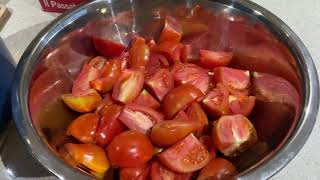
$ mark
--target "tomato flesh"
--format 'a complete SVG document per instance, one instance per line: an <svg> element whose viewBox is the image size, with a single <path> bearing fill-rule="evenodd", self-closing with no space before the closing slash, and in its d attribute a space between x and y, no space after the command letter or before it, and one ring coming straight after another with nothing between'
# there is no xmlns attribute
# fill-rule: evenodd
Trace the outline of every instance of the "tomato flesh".
<svg viewBox="0 0 320 180"><path fill-rule="evenodd" d="M168 41L172 41L176 43L180 41L181 37L181 27L180 25L174 18L167 16L165 20L165 24L163 29L160 35L160 37L158 43L160 43Z"/></svg>
<svg viewBox="0 0 320 180"><path fill-rule="evenodd" d="M149 59L150 55L150 50L148 46L145 41L145 39L139 36L135 38L135 40L129 54L129 64L131 68L135 68L144 67L147 63Z"/></svg>
<svg viewBox="0 0 320 180"><path fill-rule="evenodd" d="M191 104L187 111L187 115L189 120L197 124L198 124L197 135L201 135L207 129L208 125L208 119L206 114L202 108L201 105L195 102Z"/></svg>
<svg viewBox="0 0 320 180"><path fill-rule="evenodd" d="M222 158L216 158L212 160L201 170L201 171L197 179L198 180L205 180L209 179L216 180L221 180L230 179L237 174L237 171L234 165L230 162Z"/></svg>
<svg viewBox="0 0 320 180"><path fill-rule="evenodd" d="M192 178L192 173L178 173L174 172L167 168L157 161L153 161L151 165L150 176L151 176L151 180L191 180Z"/></svg>
<svg viewBox="0 0 320 180"><path fill-rule="evenodd" d="M151 53L150 58L151 59L147 62L144 73L146 81L149 79L160 69L169 67L169 63L167 59L163 55L156 53Z"/></svg>
<svg viewBox="0 0 320 180"><path fill-rule="evenodd" d="M160 104L153 96L149 94L147 90L144 89L140 94L134 101L134 102L132 103L137 104L141 106L149 107L153 109L156 109L160 107Z"/></svg>
<svg viewBox="0 0 320 180"><path fill-rule="evenodd" d="M201 48L200 53L200 58L199 65L206 68L214 68L220 66L226 66L230 63L233 56L233 53L231 52L219 52L215 51L203 50Z"/></svg>
<svg viewBox="0 0 320 180"><path fill-rule="evenodd" d="M125 168L121 168L120 171L120 180L147 180L149 175L149 170L151 168L147 165L142 165L144 166L137 167Z"/></svg>
<svg viewBox="0 0 320 180"><path fill-rule="evenodd" d="M82 69L80 73L75 80L75 81L72 88L72 94L77 95L82 94L82 93L87 91L91 88L90 85L90 81L92 81L100 77L100 70L88 64L84 64Z"/></svg>
<svg viewBox="0 0 320 180"><path fill-rule="evenodd" d="M174 82L171 74L168 69L160 69L146 82L146 84L152 91L155 95L159 101L162 101L169 91L174 88Z"/></svg>
<svg viewBox="0 0 320 180"><path fill-rule="evenodd" d="M218 117L229 114L229 92L220 84L218 84L217 87L208 93L203 100L202 103L207 111L212 115L216 117Z"/></svg>
<svg viewBox="0 0 320 180"><path fill-rule="evenodd" d="M242 96L240 95L236 96L230 95L229 98L229 106L231 114L241 114L245 116L248 116L251 112L252 111L255 104L255 99L257 99L253 96Z"/></svg>

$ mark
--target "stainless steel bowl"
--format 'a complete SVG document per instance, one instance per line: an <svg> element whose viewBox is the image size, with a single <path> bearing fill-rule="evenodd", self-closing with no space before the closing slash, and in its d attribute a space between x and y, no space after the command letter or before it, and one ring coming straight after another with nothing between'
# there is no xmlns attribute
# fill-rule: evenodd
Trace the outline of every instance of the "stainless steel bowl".
<svg viewBox="0 0 320 180"><path fill-rule="evenodd" d="M25 51L18 65L16 72L11 100L12 104L13 113L16 125L22 138L26 144L30 152L44 167L50 171L60 179L88 179L90 177L67 165L50 150L47 145L39 135L31 119L30 113L28 109L28 96L34 71L40 63L40 58L44 49L51 47L60 39L69 32L84 26L89 20L101 18L106 16L101 9L107 9L115 13L130 9L137 11L147 10L158 5L169 4L182 3L188 6L196 4L200 4L217 12L227 11L229 13L242 15L254 21L260 22L269 28L280 41L284 42L296 60L302 88L302 111L299 122L293 125L291 133L283 144L257 164L242 173L236 178L241 179L267 179L283 168L286 164L290 162L303 146L311 132L316 119L319 103L319 83L317 73L312 59L303 43L293 31L283 22L269 11L252 2L245 0L216 0L208 1L202 0L192 1L186 0L172 1L156 0L152 1L148 0L124 0L112 1L96 0L85 4L61 16L45 28L39 34L32 42Z"/></svg>

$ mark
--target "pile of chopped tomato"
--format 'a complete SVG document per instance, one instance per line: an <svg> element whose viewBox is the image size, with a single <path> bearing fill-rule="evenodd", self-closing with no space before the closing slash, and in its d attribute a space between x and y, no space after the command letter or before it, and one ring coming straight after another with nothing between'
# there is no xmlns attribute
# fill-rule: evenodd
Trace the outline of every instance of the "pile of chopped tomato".
<svg viewBox="0 0 320 180"><path fill-rule="evenodd" d="M233 50L217 51L199 47L195 44L189 44L188 40L194 37L201 38L201 33L208 31L206 19L199 18L202 13L208 13L197 6L191 11L191 15L183 20L166 15L158 14L164 20L160 35L155 39L137 34L133 35L132 42L127 46L113 39L103 36L96 36L92 38L95 49L100 55L85 62L80 71L76 76L70 93L62 95L63 102L71 109L81 114L71 122L67 129L67 136L74 137L75 141L66 143L61 150L61 154L67 162L100 179L109 171L118 171L121 180L141 179L164 180L187 179L226 179L230 178L238 173L237 169L228 159L238 156L257 143L258 137L256 130L252 122L248 118L256 103L256 97L281 103L297 104L294 97L298 96L294 87L284 79L276 76L228 67L234 58ZM280 92L278 96L274 96L273 90L287 89L293 96ZM279 86L268 86L268 79L277 80Z"/></svg>

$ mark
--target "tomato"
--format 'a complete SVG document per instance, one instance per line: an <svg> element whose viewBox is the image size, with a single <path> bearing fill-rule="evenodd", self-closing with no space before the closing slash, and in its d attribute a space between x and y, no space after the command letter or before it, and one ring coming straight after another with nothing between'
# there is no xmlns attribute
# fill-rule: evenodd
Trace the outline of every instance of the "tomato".
<svg viewBox="0 0 320 180"><path fill-rule="evenodd" d="M108 39L104 39L97 37L93 37L93 41L96 49L99 53L105 57L116 57L120 55L125 49L125 47L124 45Z"/></svg>
<svg viewBox="0 0 320 180"><path fill-rule="evenodd" d="M168 147L176 143L180 140L187 136L189 134L197 130L198 128L198 124L191 121L183 121L171 120L167 120L156 124L153 127L151 131L150 137L153 144L154 144L158 147Z"/></svg>
<svg viewBox="0 0 320 180"><path fill-rule="evenodd" d="M162 101L169 91L174 88L174 82L171 74L168 69L160 69L146 82L146 84L152 91L155 95L159 101Z"/></svg>
<svg viewBox="0 0 320 180"><path fill-rule="evenodd" d="M202 50L201 48L200 53L200 58L199 65L206 68L214 68L220 66L226 66L230 63L233 56L233 53L231 52L211 51L207 50Z"/></svg>
<svg viewBox="0 0 320 180"><path fill-rule="evenodd" d="M99 121L99 116L96 114L92 113L88 113L80 116L74 120L72 121L67 130L67 135L71 135L81 142L84 143L91 143L93 142L96 131Z"/></svg>
<svg viewBox="0 0 320 180"><path fill-rule="evenodd" d="M222 153L227 156L236 156L241 153L245 151L257 142L257 136L256 131L254 127L249 120L244 115L238 114L239 115L223 116L218 120L214 124L212 132L212 137L215 145L218 149Z"/></svg>
<svg viewBox="0 0 320 180"><path fill-rule="evenodd" d="M174 53L178 53L176 52L175 51L178 46L179 49L178 43L179 45L179 43L172 41L166 41L164 42L163 42L157 45L157 47L155 49L156 52L161 54L165 56L168 59L172 61L170 62L174 62Z"/></svg>
<svg viewBox="0 0 320 180"><path fill-rule="evenodd" d="M99 176L103 176L105 172L109 169L110 165L105 152L102 148L96 145L92 144L76 144L68 143L64 145L64 147L68 154L68 156L64 158L69 159L73 159L78 164L80 164L86 167L92 171Z"/></svg>
<svg viewBox="0 0 320 180"><path fill-rule="evenodd" d="M181 64L175 65L171 71L174 79L177 84L191 84L198 88L200 90L205 94L207 91L209 87L209 77L208 72L204 69L194 64L188 63L185 63Z"/></svg>
<svg viewBox="0 0 320 180"><path fill-rule="evenodd" d="M248 116L251 112L253 109L255 103L255 99L257 99L253 96L242 96L240 95L236 96L230 95L229 98L229 107L232 114L241 114L245 116Z"/></svg>
<svg viewBox="0 0 320 180"><path fill-rule="evenodd" d="M184 110L180 110L182 111L179 111L173 119L173 120L184 121L189 121L189 119L187 115Z"/></svg>
<svg viewBox="0 0 320 180"><path fill-rule="evenodd" d="M189 36L195 34L203 33L208 31L208 25L203 23L199 23L194 21L186 20L182 21L181 22L182 32L182 36L184 37Z"/></svg>
<svg viewBox="0 0 320 180"><path fill-rule="evenodd" d="M101 115L105 114L104 113L104 111L103 113L104 109L110 106L115 103L112 99L111 95L110 94L106 94L103 96L103 100L102 101L96 109L95 113L97 113Z"/></svg>
<svg viewBox="0 0 320 180"><path fill-rule="evenodd" d="M151 180L191 180L192 178L192 174L190 173L177 173L172 171L165 167L160 163L157 161L153 161L151 165Z"/></svg>
<svg viewBox="0 0 320 180"><path fill-rule="evenodd" d="M139 167L121 168L120 171L120 180L146 180L148 179L150 167L148 165L144 165Z"/></svg>
<svg viewBox="0 0 320 180"><path fill-rule="evenodd" d="M250 76L249 71L234 69L226 67L219 67L214 69L214 79L218 84L219 82L221 83L226 87L231 94L235 94L248 95L249 91L250 81Z"/></svg>
<svg viewBox="0 0 320 180"><path fill-rule="evenodd" d="M216 147L215 149L213 141L211 137L212 136L204 135L199 138L200 144L201 142L208 151L210 155L211 159L216 157Z"/></svg>
<svg viewBox="0 0 320 180"><path fill-rule="evenodd" d="M147 136L140 132L138 131L130 130L122 133L115 137L107 148L107 153L109 158L112 163L113 164L120 167L137 167L141 166L147 162L152 158L153 154L153 147Z"/></svg>
<svg viewBox="0 0 320 180"><path fill-rule="evenodd" d="M156 111L151 108L146 107L137 105L135 104L129 104L127 105L126 105L119 117L119 120L126 125L129 129L133 130L137 130L142 132L145 133L155 124L163 120L163 115L160 113Z"/></svg>
<svg viewBox="0 0 320 180"><path fill-rule="evenodd" d="M177 87L170 91L167 95L164 100L163 107L163 111L165 115L168 119L170 119L180 110L189 104L193 102L202 97L203 97L203 93L197 88L194 86L190 84L185 84Z"/></svg>
<svg viewBox="0 0 320 180"><path fill-rule="evenodd" d="M177 63L184 62L183 57L182 57L184 52L185 46L184 44L180 43L178 43L175 48L173 52L172 53L172 57L171 57L173 61L173 62Z"/></svg>
<svg viewBox="0 0 320 180"><path fill-rule="evenodd" d="M94 80L100 77L100 70L88 64L84 64L82 69L80 73L75 80L72 89L72 94L77 95L82 94L82 93L87 91L91 88L90 85L90 81Z"/></svg>
<svg viewBox="0 0 320 180"><path fill-rule="evenodd" d="M114 137L126 130L125 126L118 118L123 108L120 106L115 104L113 105L107 106L104 110L103 114L101 118L96 132L95 139L95 143L100 146L104 147L109 144Z"/></svg>
<svg viewBox="0 0 320 180"><path fill-rule="evenodd" d="M208 112L210 114L216 117L218 117L229 114L229 93L222 84L218 84L216 88L215 88L206 95L202 102L202 103L204 106L204 107Z"/></svg>
<svg viewBox="0 0 320 180"><path fill-rule="evenodd" d="M149 46L150 51L153 51L155 49L156 45L155 41L152 39L150 40L147 41L148 48Z"/></svg>
<svg viewBox="0 0 320 180"><path fill-rule="evenodd" d="M207 116L202 108L198 103L194 102L195 103L192 103L190 107L189 107L187 111L187 115L189 120L198 124L197 135L201 135L207 129L208 125L208 120Z"/></svg>
<svg viewBox="0 0 320 180"><path fill-rule="evenodd" d="M145 39L139 36L135 38L135 40L131 49L130 48L129 57L129 64L131 68L135 68L144 67L149 59L150 54L150 50L148 46L145 42Z"/></svg>
<svg viewBox="0 0 320 180"><path fill-rule="evenodd" d="M147 80L151 78L158 70L162 68L166 68L169 67L169 63L166 58L162 55L157 53L151 53L150 58L150 59L146 65L144 75L145 73L145 79Z"/></svg>
<svg viewBox="0 0 320 180"><path fill-rule="evenodd" d="M166 42L167 41L171 41L177 43L180 41L181 37L181 27L179 23L173 18L169 16L168 15L165 19L165 24L163 29L160 35L158 43Z"/></svg>
<svg viewBox="0 0 320 180"><path fill-rule="evenodd" d="M102 99L100 95L95 90L91 89L85 93L82 93L82 95L80 95L66 94L62 95L62 99L67 106L73 110L81 113L85 113L90 112L96 109L102 101Z"/></svg>
<svg viewBox="0 0 320 180"><path fill-rule="evenodd" d="M140 94L134 101L133 103L136 104L141 105L139 106L149 107L153 109L156 109L160 107L160 103L151 95L149 94L147 90L144 89Z"/></svg>
<svg viewBox="0 0 320 180"><path fill-rule="evenodd" d="M201 144L195 136L191 133L186 137L182 140L177 143L164 151L159 155L159 160L166 166L172 170L176 172L183 173L187 173L196 171L204 167L210 160L210 155L206 148Z"/></svg>
<svg viewBox="0 0 320 180"><path fill-rule="evenodd" d="M93 67L99 70L100 70L102 69L104 65L107 61L106 59L100 56L98 56L89 61L88 65Z"/></svg>
<svg viewBox="0 0 320 180"><path fill-rule="evenodd" d="M113 92L112 96L114 100L124 103L132 102L140 93L143 87L144 79L143 73L141 70L135 69L128 69L123 71L115 85L114 84Z"/></svg>
<svg viewBox="0 0 320 180"><path fill-rule="evenodd" d="M212 160L201 170L201 171L197 179L198 180L208 180L206 179L215 180L223 180L230 179L237 174L237 171L234 165L230 162L222 158L216 158Z"/></svg>

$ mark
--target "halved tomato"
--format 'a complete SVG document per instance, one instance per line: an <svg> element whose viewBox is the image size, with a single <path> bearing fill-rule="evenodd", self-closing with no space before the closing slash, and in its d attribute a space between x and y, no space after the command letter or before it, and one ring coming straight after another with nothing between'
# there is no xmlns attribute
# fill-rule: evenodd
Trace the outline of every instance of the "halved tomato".
<svg viewBox="0 0 320 180"><path fill-rule="evenodd" d="M137 105L135 104L127 104L121 113L119 117L119 120L126 125L129 129L133 130L137 130L141 132L145 133L155 124L163 120L163 115L160 113L156 111L151 108L146 107Z"/></svg>
<svg viewBox="0 0 320 180"><path fill-rule="evenodd" d="M138 167L120 168L120 180L147 180L149 176L150 166L148 165L143 165Z"/></svg>
<svg viewBox="0 0 320 180"><path fill-rule="evenodd" d="M84 92L88 91L91 87L90 86L90 81L92 81L100 77L100 70L86 63L85 63L82 68L80 73L75 80L72 89L72 94L76 95L80 95Z"/></svg>
<svg viewBox="0 0 320 180"><path fill-rule="evenodd" d="M153 161L151 165L151 173L150 171L151 180L191 180L192 178L192 173L177 173L170 170L157 161Z"/></svg>
<svg viewBox="0 0 320 180"><path fill-rule="evenodd" d="M145 80L147 80L151 78L158 70L162 68L166 68L169 67L169 63L166 58L162 55L157 53L151 53L150 58L150 59L146 65L144 75L145 73Z"/></svg>
<svg viewBox="0 0 320 180"><path fill-rule="evenodd" d="M244 115L238 114L239 115L223 116L215 122L212 131L212 137L215 145L218 149L222 153L227 156L236 156L245 151L257 142L257 135L256 131L254 127L249 120Z"/></svg>
<svg viewBox="0 0 320 180"><path fill-rule="evenodd" d="M226 66L230 63L233 56L233 53L231 52L213 51L207 50L202 50L201 48L200 53L200 58L199 65L206 68L214 68L220 66Z"/></svg>
<svg viewBox="0 0 320 180"><path fill-rule="evenodd" d="M188 121L166 120L156 124L153 127L151 131L150 137L153 144L154 144L158 147L168 147L176 143L180 140L187 136L189 134L196 131L199 127L198 123L190 121L189 121Z"/></svg>
<svg viewBox="0 0 320 180"><path fill-rule="evenodd" d="M199 176L198 176L197 180L208 180L206 179L219 180L230 179L237 174L237 171L234 165L230 162L222 158L216 158L212 160L201 170L201 171Z"/></svg>
<svg viewBox="0 0 320 180"><path fill-rule="evenodd" d="M233 114L241 114L245 116L248 116L251 112L252 111L255 104L255 96L244 96L240 95L236 96L230 95L229 98L229 104L230 112Z"/></svg>
<svg viewBox="0 0 320 180"><path fill-rule="evenodd" d="M168 69L160 69L146 82L146 84L152 91L159 101L162 101L169 91L174 88L174 82L171 74Z"/></svg>
<svg viewBox="0 0 320 180"><path fill-rule="evenodd" d="M162 152L159 156L159 160L165 165L172 170L176 172L183 173L187 173L196 171L204 167L209 162L211 158L209 153L205 147L201 144L195 136L192 133L174 145Z"/></svg>
<svg viewBox="0 0 320 180"><path fill-rule="evenodd" d="M151 159L153 155L153 147L151 143L146 135L138 131L129 130L122 133L115 137L107 148L107 153L109 158L112 163L113 164L120 167L138 167L143 165Z"/></svg>
<svg viewBox="0 0 320 180"><path fill-rule="evenodd" d="M80 116L71 122L71 123L68 127L66 134L74 137L78 140L83 143L93 143L94 138L98 125L99 121L99 117L97 114L93 113L88 113Z"/></svg>
<svg viewBox="0 0 320 180"><path fill-rule="evenodd" d="M165 20L165 24L163 29L160 35L158 43L162 43L167 41L171 41L177 43L180 41L181 37L181 33L182 33L180 24L173 18L169 16L166 16Z"/></svg>
<svg viewBox="0 0 320 180"><path fill-rule="evenodd" d="M185 63L181 64L176 64L171 71L171 72L176 83L180 85L181 84L191 84L201 90L201 92L205 94L207 91L209 87L209 77L208 72L204 69L194 64L188 63Z"/></svg>
<svg viewBox="0 0 320 180"><path fill-rule="evenodd" d="M148 107L153 108L151 109L156 109L160 107L160 104L153 96L149 94L147 90L144 89L140 94L133 102L135 104L137 104L141 106Z"/></svg>
<svg viewBox="0 0 320 180"><path fill-rule="evenodd" d="M229 114L229 93L222 84L217 84L217 87L215 88L206 95L202 102L202 103L207 111L212 115L216 117L218 117Z"/></svg>
<svg viewBox="0 0 320 180"><path fill-rule="evenodd" d="M208 119L206 114L202 108L198 103L195 102L191 104L187 111L187 115L189 120L197 124L198 125L197 134L197 135L201 135L207 129L209 122L208 124Z"/></svg>
<svg viewBox="0 0 320 180"><path fill-rule="evenodd" d="M124 103L132 102L140 93L143 87L144 80L144 76L142 70L138 69L127 69L123 71L118 80L114 86L112 95L113 99L118 101Z"/></svg>
<svg viewBox="0 0 320 180"><path fill-rule="evenodd" d="M219 82L221 83L226 87L231 94L235 94L235 95L239 94L244 95L248 95L249 93L250 79L250 75L249 71L240 70L238 69L234 69L226 67L219 67L214 69L214 79L218 84Z"/></svg>
<svg viewBox="0 0 320 180"><path fill-rule="evenodd" d="M168 119L170 119L179 111L184 108L191 103L198 100L199 98L203 97L203 93L197 88L194 86L190 84L185 84L177 87L170 91L167 95L164 100L163 107L163 111L165 115Z"/></svg>
<svg viewBox="0 0 320 180"><path fill-rule="evenodd" d="M139 36L135 38L132 48L130 49L129 56L129 64L131 68L135 68L144 67L147 63L149 59L150 55L150 50L148 46L145 41L145 39Z"/></svg>
<svg viewBox="0 0 320 180"><path fill-rule="evenodd" d="M126 130L126 127L118 118L123 108L121 106L114 104L115 105L111 105L104 108L104 111L99 123L95 136L95 143L100 146L104 147L109 144L114 137Z"/></svg>

